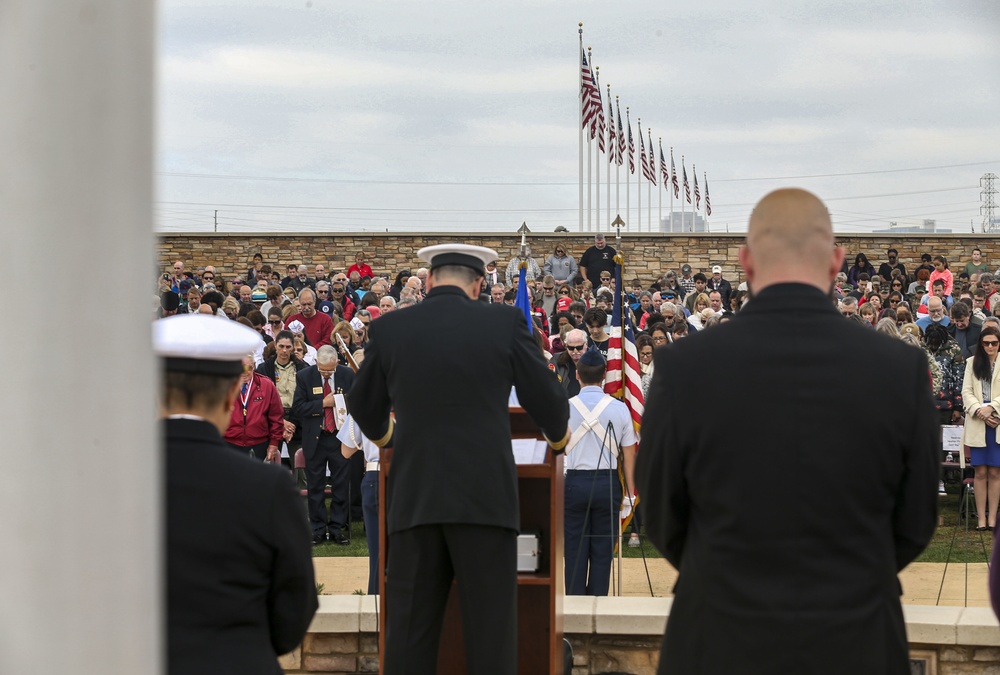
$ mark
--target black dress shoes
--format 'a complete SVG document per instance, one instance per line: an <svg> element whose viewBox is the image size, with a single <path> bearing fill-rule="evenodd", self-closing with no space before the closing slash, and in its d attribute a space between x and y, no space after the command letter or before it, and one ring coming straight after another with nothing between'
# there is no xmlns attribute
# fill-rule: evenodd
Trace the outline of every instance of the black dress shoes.
<svg viewBox="0 0 1000 675"><path fill-rule="evenodd" d="M346 546L350 544L350 539L342 531L330 532L330 540L338 545Z"/></svg>
<svg viewBox="0 0 1000 675"><path fill-rule="evenodd" d="M324 533L319 534L314 534L312 538L312 543L314 546L326 543L326 537Z"/></svg>

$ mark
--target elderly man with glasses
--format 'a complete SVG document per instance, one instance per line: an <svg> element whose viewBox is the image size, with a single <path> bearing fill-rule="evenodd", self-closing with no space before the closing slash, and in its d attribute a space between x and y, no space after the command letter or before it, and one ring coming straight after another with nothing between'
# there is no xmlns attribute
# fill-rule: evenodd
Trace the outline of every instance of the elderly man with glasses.
<svg viewBox="0 0 1000 675"><path fill-rule="evenodd" d="M555 372L568 397L579 395L580 384L576 376L576 364L587 348L587 333L580 329L573 329L565 333L565 350L549 359L549 368Z"/></svg>

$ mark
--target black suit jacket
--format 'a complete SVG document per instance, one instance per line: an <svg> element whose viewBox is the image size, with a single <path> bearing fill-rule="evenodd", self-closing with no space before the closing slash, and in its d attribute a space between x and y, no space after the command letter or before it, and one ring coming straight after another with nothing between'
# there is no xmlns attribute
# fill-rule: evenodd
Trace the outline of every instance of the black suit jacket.
<svg viewBox="0 0 1000 675"><path fill-rule="evenodd" d="M304 451L308 456L316 448L322 427L324 412L322 403L323 397L323 379L316 366L310 366L296 372L296 390L292 410L293 417L299 421L302 431L302 442ZM355 374L348 366L337 365L333 381L333 393L347 393L353 385Z"/></svg>
<svg viewBox="0 0 1000 675"><path fill-rule="evenodd" d="M566 435L568 419L567 396L529 333L523 313L510 306L491 305L471 300L456 286L434 287L420 305L384 315L371 323L365 357L348 397L349 409L367 437L379 440L387 434L390 408L395 410L394 452L389 476L388 531L393 532L424 524L459 523L520 529L516 468L512 456L508 401L511 387L515 385L519 402L548 437L556 442Z"/></svg>
<svg viewBox="0 0 1000 675"><path fill-rule="evenodd" d="M648 536L680 572L660 663L660 673L908 673L906 638L896 574L928 544L936 524L939 432L929 384L928 365L922 351L843 319L821 291L799 283L767 287L730 321L655 352L655 371L646 404L636 474ZM858 384L874 380L897 383L885 392L877 414L842 415L842 403L856 394ZM677 382L699 383L708 396L695 396Z"/></svg>
<svg viewBox="0 0 1000 675"><path fill-rule="evenodd" d="M271 675L281 673L276 657L299 645L318 606L311 553L310 532L302 502L287 469L253 460L227 447L215 427L204 421L177 419L165 421L167 482L166 487L166 539L168 672L177 675L215 675L223 673Z"/></svg>

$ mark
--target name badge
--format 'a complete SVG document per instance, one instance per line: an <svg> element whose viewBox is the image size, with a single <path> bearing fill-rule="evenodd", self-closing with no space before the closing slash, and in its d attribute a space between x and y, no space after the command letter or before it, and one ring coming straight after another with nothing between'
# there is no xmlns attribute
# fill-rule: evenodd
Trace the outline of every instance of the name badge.
<svg viewBox="0 0 1000 675"><path fill-rule="evenodd" d="M315 387L311 390L313 394L320 394L320 396L323 392L323 387Z"/></svg>

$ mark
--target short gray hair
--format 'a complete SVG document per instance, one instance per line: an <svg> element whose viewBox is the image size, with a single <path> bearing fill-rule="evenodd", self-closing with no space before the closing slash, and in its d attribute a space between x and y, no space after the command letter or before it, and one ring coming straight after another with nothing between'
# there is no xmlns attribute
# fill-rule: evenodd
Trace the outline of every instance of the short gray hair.
<svg viewBox="0 0 1000 675"><path fill-rule="evenodd" d="M331 345L323 345L317 350L316 359L315 358L317 364L321 363L326 364L337 361L338 359L337 351Z"/></svg>

